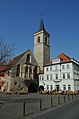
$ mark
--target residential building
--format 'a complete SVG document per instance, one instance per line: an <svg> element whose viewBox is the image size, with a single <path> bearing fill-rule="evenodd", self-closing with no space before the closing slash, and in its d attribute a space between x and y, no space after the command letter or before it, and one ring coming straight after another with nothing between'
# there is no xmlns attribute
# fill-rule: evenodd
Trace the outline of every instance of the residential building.
<svg viewBox="0 0 79 119"><path fill-rule="evenodd" d="M44 72L39 74L39 87L42 87L42 89L52 91L50 90L54 90L58 91L60 90L64 91L62 90L67 91L78 91L79 89L79 63L75 60L62 53L63 54L61 54L56 58L52 59L49 63L44 66Z"/></svg>

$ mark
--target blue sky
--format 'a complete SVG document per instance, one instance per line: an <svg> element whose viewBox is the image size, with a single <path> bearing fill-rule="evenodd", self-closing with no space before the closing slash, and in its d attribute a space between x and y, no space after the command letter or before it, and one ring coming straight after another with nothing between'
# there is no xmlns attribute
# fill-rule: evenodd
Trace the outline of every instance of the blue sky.
<svg viewBox="0 0 79 119"><path fill-rule="evenodd" d="M50 49L51 59L57 57L60 53L64 53L71 57L72 58L74 58L79 61L79 0L0 0L0 37L2 33L2 35L3 41L7 43L15 43L15 47L17 49L14 51L15 55L16 56L24 52L29 49L31 49L33 53L34 50L33 49L34 32L38 31L40 23L41 15L41 14L43 15L43 19L46 31L48 31L50 34Z"/></svg>

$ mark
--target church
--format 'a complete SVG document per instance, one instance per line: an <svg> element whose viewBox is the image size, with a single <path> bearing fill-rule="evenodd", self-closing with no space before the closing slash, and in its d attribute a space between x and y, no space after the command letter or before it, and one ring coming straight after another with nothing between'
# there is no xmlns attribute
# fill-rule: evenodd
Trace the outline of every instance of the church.
<svg viewBox="0 0 79 119"><path fill-rule="evenodd" d="M43 68L50 60L50 35L45 29L44 22L43 24L43 19L41 18L39 29L38 31L34 33L34 55L33 55L31 50L30 49L23 53L13 59L10 63L12 74L13 75L14 75L15 82L14 83L15 85L19 85L20 88L21 87L22 89L21 85L20 80L25 82L26 86L31 88L28 89L30 90L36 87L38 87L38 77L39 73L43 70ZM34 87L33 86L34 84Z"/></svg>
<svg viewBox="0 0 79 119"><path fill-rule="evenodd" d="M52 90L61 91L59 90L66 91L79 91L79 62L70 57L63 53L62 53L58 56L57 57L50 60L50 35L46 30L43 21L43 19L41 19L39 29L38 31L34 33L34 55L30 49L29 49L23 53L18 56L17 56L14 58L12 60L9 65L10 67L8 75L9 74L12 78L13 76L13 81L9 80L6 80L5 86L7 89L7 86L9 91L12 87L12 89L17 91L18 90L23 90L25 86L29 92L37 92L38 90L49 91L54 91ZM3 88L4 90L4 86L3 84Z"/></svg>

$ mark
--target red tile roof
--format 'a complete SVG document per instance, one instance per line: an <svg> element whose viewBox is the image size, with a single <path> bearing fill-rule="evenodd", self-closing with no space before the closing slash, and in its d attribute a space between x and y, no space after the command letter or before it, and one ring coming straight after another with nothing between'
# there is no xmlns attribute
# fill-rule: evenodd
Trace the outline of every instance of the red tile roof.
<svg viewBox="0 0 79 119"><path fill-rule="evenodd" d="M59 58L63 61L61 62L67 62L71 61L71 58L69 57L63 53L62 53L57 57Z"/></svg>
<svg viewBox="0 0 79 119"><path fill-rule="evenodd" d="M72 59L63 53L62 53L56 58L60 58L62 63L65 62L70 62L71 60ZM52 60L48 62L45 66L50 65L52 64Z"/></svg>

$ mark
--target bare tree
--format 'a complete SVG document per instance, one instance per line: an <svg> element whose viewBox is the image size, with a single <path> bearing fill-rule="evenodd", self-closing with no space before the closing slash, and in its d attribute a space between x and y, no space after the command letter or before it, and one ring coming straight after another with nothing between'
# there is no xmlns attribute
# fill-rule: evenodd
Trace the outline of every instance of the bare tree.
<svg viewBox="0 0 79 119"><path fill-rule="evenodd" d="M15 48L15 44L8 43L4 43L1 39L0 41L0 64L4 64L3 63L8 61L11 60L12 56L13 56L13 52Z"/></svg>

